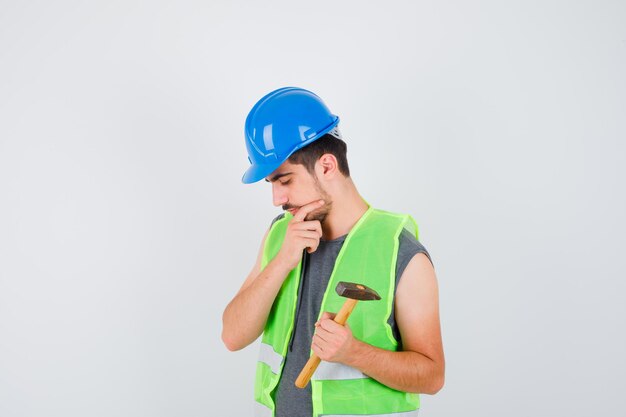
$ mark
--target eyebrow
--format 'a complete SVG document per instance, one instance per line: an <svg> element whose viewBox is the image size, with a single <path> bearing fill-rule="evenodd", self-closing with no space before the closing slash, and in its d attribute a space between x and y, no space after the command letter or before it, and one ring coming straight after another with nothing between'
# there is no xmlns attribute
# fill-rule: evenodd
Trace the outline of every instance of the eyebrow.
<svg viewBox="0 0 626 417"><path fill-rule="evenodd" d="M280 178L294 173L292 172L286 172L288 173L277 174L271 178L269 179L271 180L265 179L266 182L274 182Z"/></svg>

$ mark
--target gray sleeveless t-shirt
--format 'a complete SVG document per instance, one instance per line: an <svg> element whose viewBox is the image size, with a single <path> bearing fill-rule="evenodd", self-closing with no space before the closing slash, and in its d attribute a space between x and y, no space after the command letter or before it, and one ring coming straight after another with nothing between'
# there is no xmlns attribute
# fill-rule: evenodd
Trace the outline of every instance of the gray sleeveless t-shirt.
<svg viewBox="0 0 626 417"><path fill-rule="evenodd" d="M278 385L272 394L276 407L276 417L312 417L311 383L301 390L295 386L295 381L309 357L315 323L319 314L323 296L329 281L337 257L347 235L331 240L320 239L319 245L316 251L310 254L304 251L303 269L298 292L298 305L296 309L296 322L285 360L283 371ZM430 260L430 256L422 244L405 229L401 233L399 237L399 245L396 269L396 289L402 273L413 256L419 253L424 253ZM400 335L395 320L394 307L388 320L395 337L399 342L399 349L402 345ZM271 224L284 217L284 213L275 218Z"/></svg>

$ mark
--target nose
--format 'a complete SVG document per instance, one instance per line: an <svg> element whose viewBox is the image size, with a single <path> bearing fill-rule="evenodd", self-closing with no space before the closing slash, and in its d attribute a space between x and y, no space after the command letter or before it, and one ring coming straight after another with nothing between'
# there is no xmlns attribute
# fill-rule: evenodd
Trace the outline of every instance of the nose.
<svg viewBox="0 0 626 417"><path fill-rule="evenodd" d="M282 187L277 186L276 183L272 183L272 187L273 201L274 206L281 206L285 204L288 200L288 198L286 194L286 190Z"/></svg>

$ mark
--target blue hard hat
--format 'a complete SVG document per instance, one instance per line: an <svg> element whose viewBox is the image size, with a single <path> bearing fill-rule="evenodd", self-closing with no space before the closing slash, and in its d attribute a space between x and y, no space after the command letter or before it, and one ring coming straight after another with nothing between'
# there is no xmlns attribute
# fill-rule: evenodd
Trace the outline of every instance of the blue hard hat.
<svg viewBox="0 0 626 417"><path fill-rule="evenodd" d="M242 182L247 184L259 181L274 171L294 152L333 130L339 124L339 117L332 114L320 98L310 91L295 87L284 87L271 92L258 101L247 116L245 124L245 138L249 161L251 165L243 175Z"/></svg>

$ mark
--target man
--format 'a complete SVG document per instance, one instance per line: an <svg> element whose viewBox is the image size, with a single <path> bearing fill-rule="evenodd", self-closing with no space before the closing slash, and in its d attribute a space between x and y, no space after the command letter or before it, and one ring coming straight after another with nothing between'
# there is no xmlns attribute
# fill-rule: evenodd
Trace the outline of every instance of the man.
<svg viewBox="0 0 626 417"><path fill-rule="evenodd" d="M236 295L224 310L222 339L229 350L241 350L263 334L255 384L256 415L261 416L292 417L364 415L415 417L419 410L419 393L436 394L444 385L444 357L440 330L437 281L429 254L417 239L417 227L411 216L374 209L359 194L350 176L345 146L337 127L340 119L331 113L319 97L304 89L288 87L273 91L257 102L246 119L246 142L251 165L242 178L245 184L264 179L272 185L273 204L287 211L274 219L262 241L255 265ZM338 281L361 283L379 292L381 301L359 301L344 327L332 320L344 300L334 292ZM296 388L294 382L313 351L322 361L305 389Z"/></svg>

